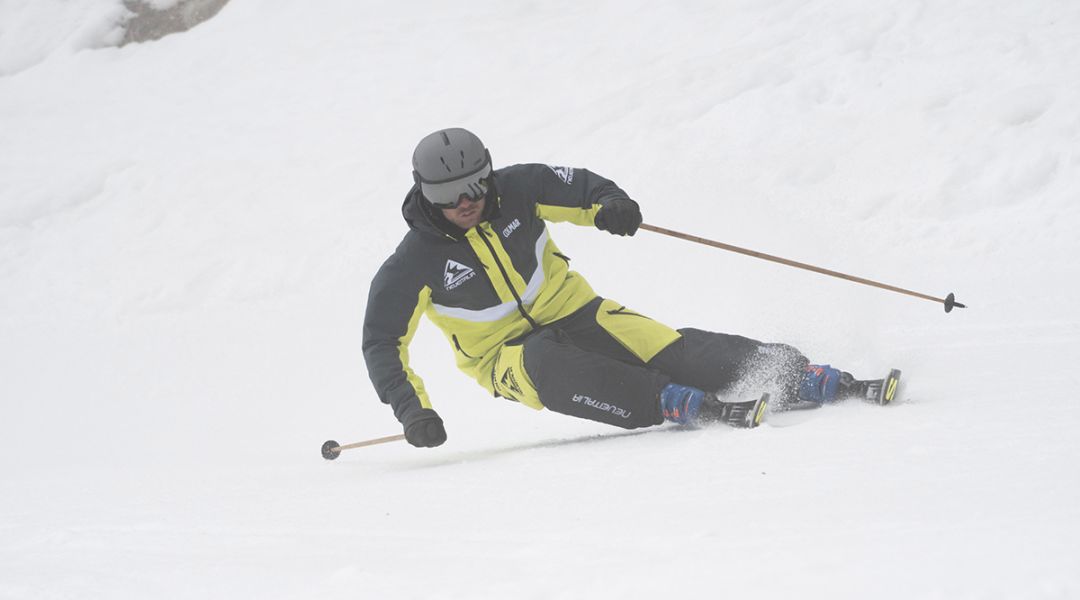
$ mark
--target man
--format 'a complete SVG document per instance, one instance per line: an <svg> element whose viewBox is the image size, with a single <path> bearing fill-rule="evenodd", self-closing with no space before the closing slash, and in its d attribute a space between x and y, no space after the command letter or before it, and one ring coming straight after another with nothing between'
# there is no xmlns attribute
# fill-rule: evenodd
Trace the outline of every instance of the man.
<svg viewBox="0 0 1080 600"><path fill-rule="evenodd" d="M689 328L677 331L595 293L550 237L544 221L592 226L615 235L634 235L642 220L638 204L611 181L584 169L525 164L493 170L490 153L476 136L462 128L440 130L422 139L413 154L414 181L401 210L410 230L372 281L365 318L363 348L369 374L381 401L391 405L410 445L435 447L447 440L444 424L432 406L421 380L409 367L408 346L422 313L440 328L455 351L457 366L496 397L629 429L662 424L665 420L683 424L719 421L735 426L752 427L760 423L764 401L722 402L716 396L771 390L783 406L799 402L815 405L857 395L885 403L882 381L861 382L827 365L813 365L793 347Z"/></svg>

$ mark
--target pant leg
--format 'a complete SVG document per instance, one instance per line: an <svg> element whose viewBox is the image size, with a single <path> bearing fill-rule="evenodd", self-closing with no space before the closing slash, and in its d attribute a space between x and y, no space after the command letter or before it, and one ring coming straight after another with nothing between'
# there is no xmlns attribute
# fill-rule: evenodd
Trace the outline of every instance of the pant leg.
<svg viewBox="0 0 1080 600"><path fill-rule="evenodd" d="M633 311L618 303L598 297L573 315L553 325L568 334L577 346L591 352L597 352L629 364L644 365L669 377L671 381L724 395L741 396L769 392L777 402L795 401L798 386L808 361L798 350L785 344L765 343L742 336L718 333L692 328L675 330Z"/></svg>
<svg viewBox="0 0 1080 600"><path fill-rule="evenodd" d="M535 388L544 407L555 412L605 423L628 429L657 425L663 422L658 399L659 392L669 381L668 377L641 364L637 366L620 361L600 353L588 351L575 344L568 333L556 328L546 328L528 336L523 343L524 367Z"/></svg>
<svg viewBox="0 0 1080 600"><path fill-rule="evenodd" d="M682 336L655 356L647 365L671 377L672 381L725 395L755 395L768 391L779 401L794 398L808 361L796 348L784 344L766 343L741 336L717 333L691 328L679 329Z"/></svg>

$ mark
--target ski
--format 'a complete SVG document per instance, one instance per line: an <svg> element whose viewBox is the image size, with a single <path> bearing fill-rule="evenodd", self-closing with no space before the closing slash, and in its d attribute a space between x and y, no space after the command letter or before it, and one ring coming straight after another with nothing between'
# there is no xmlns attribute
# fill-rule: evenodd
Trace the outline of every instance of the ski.
<svg viewBox="0 0 1080 600"><path fill-rule="evenodd" d="M767 411L770 397L770 393L764 393L755 400L728 402L720 400L711 394L706 396L701 409L702 420L708 422L720 422L735 428L755 428L761 424Z"/></svg>
<svg viewBox="0 0 1080 600"><path fill-rule="evenodd" d="M782 403L775 403L770 408L765 420L770 426L785 427L802 423L812 418L817 410L825 406L856 398L868 403L884 406L890 404L898 397L901 374L900 369L891 369L885 378L873 380L853 380L846 383L853 389L849 395L840 398L834 403L823 404L807 401L797 401Z"/></svg>
<svg viewBox="0 0 1080 600"><path fill-rule="evenodd" d="M881 380L879 385L876 390L872 381L867 394L869 400L873 395L873 400L878 404L883 406L892 402L896 396L899 385L901 374L900 369L891 369L888 375L885 379Z"/></svg>

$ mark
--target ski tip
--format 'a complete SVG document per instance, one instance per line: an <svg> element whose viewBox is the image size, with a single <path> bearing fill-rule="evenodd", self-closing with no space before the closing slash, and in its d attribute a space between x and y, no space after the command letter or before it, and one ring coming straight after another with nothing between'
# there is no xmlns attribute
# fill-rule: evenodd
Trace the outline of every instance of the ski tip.
<svg viewBox="0 0 1080 600"><path fill-rule="evenodd" d="M891 403L896 396L902 372L898 369L891 369L882 386L881 393L878 399L878 403L883 406Z"/></svg>
<svg viewBox="0 0 1080 600"><path fill-rule="evenodd" d="M770 393L764 393L757 402L751 414L751 418L748 424L749 429L759 426L763 420L767 410L770 397Z"/></svg>

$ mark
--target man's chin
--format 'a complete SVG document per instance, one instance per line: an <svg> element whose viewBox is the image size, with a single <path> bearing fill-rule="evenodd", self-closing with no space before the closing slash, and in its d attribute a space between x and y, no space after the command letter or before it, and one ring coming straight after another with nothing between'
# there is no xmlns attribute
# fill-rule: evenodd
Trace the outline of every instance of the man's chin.
<svg viewBox="0 0 1080 600"><path fill-rule="evenodd" d="M475 214L475 215L468 217L463 218L458 220L458 225L464 229L470 229L474 227L480 223L481 219L480 214Z"/></svg>

